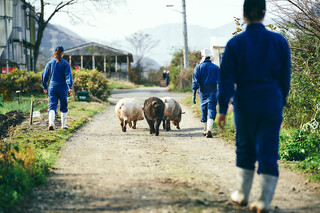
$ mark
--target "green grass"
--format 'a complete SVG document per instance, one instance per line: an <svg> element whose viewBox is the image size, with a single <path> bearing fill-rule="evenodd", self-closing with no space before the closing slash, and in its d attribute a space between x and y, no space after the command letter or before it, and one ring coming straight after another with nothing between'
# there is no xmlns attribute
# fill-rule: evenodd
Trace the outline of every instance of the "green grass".
<svg viewBox="0 0 320 213"><path fill-rule="evenodd" d="M219 128L217 122L218 114L217 114L216 119L213 126L213 134L218 136L230 142L234 143L235 137L235 129L233 119L233 114L232 112L228 112L226 119L226 125L224 129L222 130ZM195 115L196 115L196 117L200 119L201 115L200 102L198 95L197 94L196 100L196 104L193 104L192 99L192 95L187 97L181 102L184 104L190 107ZM217 108L217 112L218 112L218 106Z"/></svg>
<svg viewBox="0 0 320 213"><path fill-rule="evenodd" d="M125 81L121 81L117 79L108 79L109 84L112 89L132 89L140 87L140 86L137 85L131 82Z"/></svg>
<svg viewBox="0 0 320 213"><path fill-rule="evenodd" d="M19 111L25 113L30 113L31 103L31 97L33 97L34 103L34 111L44 111L48 104L47 101L47 95L45 94L33 94L35 95L29 94L23 94L25 95L21 95L21 97L15 96L12 101L5 102L1 102L0 111L1 114L5 114L7 112L15 110L15 111Z"/></svg>
<svg viewBox="0 0 320 213"><path fill-rule="evenodd" d="M44 118L39 117L34 119L34 124L30 126L27 121L9 131L10 138L0 141L0 212L13 212L19 202L32 191L32 187L46 183L46 178L58 157L61 150L64 146L66 142L76 130L85 124L89 118L105 109L107 105L94 102L76 102L69 99L68 125L70 129L60 129L59 126L53 131L47 131L47 113L43 113ZM60 121L59 115L56 119Z"/></svg>
<svg viewBox="0 0 320 213"><path fill-rule="evenodd" d="M291 128L282 128L280 132L279 153L280 157L284 162L283 166L293 171L306 175L309 180L316 182L320 184L320 133L307 131ZM228 112L226 120L226 125L224 130L219 129L218 132L218 136L234 144L235 138L235 129L234 125L233 112ZM198 118L202 117L200 109L199 98L196 99L197 104L194 105L192 102L192 96L190 96L181 101L186 105L190 107ZM218 129L217 125L217 119L214 124L214 128Z"/></svg>

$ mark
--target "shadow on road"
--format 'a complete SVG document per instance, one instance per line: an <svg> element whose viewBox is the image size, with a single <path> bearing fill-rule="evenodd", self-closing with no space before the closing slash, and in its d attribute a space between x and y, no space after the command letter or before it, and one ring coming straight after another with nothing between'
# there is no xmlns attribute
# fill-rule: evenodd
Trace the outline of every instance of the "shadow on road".
<svg viewBox="0 0 320 213"><path fill-rule="evenodd" d="M82 193L87 189L94 186L93 184L84 186L75 184L76 180L80 177L76 174L60 175L54 174L48 185L44 186L47 190L42 190L36 191L31 199L35 199L39 201L31 203L43 203L43 205L33 206L27 201L25 206L21 206L20 212L112 212L168 212L199 212L206 210L209 212L221 212L240 213L248 212L246 208L236 206L231 203L226 196L217 192L207 192L193 185L189 182L181 182L170 179L162 179L158 178L147 181L139 182L129 185L123 185L117 188L110 187L110 189L101 191L97 194Z"/></svg>

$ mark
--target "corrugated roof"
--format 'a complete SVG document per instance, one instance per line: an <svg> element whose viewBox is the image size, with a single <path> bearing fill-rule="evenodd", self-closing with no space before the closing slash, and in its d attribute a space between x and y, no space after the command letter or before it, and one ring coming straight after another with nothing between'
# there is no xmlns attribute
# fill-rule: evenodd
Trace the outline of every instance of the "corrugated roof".
<svg viewBox="0 0 320 213"><path fill-rule="evenodd" d="M91 55L98 56L129 56L130 62L132 62L133 61L132 54L121 50L110 47L100 44L93 42L71 48L65 50L64 53L65 55L72 56L82 56L80 55L87 56L93 56Z"/></svg>

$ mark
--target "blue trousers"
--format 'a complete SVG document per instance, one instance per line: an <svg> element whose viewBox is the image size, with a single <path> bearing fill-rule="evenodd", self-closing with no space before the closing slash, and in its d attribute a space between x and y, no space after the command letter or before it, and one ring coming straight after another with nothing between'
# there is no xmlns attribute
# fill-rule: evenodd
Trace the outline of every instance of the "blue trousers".
<svg viewBox="0 0 320 213"><path fill-rule="evenodd" d="M68 107L67 98L68 92L67 87L61 86L50 86L50 84L48 90L49 102L49 106L48 111L53 110L56 112L58 103L59 100L60 102L60 112L66 113L68 110L67 105Z"/></svg>
<svg viewBox="0 0 320 213"><path fill-rule="evenodd" d="M241 168L252 170L254 170L256 160L258 163L258 174L267 174L275 176L279 176L278 164L279 136L280 128L282 121L282 106L278 104L273 105L256 102L247 102L239 104L235 103L234 110L234 115L236 130L236 165Z"/></svg>
<svg viewBox="0 0 320 213"><path fill-rule="evenodd" d="M216 95L215 93L207 94L199 93L200 104L201 114L201 122L207 122L207 118L215 120L216 115L217 113L216 108L217 102Z"/></svg>

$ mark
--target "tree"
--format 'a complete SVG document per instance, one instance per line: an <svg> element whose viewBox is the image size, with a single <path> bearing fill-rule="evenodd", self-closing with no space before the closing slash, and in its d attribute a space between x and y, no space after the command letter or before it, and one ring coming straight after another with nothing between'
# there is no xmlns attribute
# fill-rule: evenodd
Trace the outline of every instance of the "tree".
<svg viewBox="0 0 320 213"><path fill-rule="evenodd" d="M149 34L145 34L141 32L137 32L125 38L128 43L130 47L129 48L134 52L136 59L136 64L135 69L138 81L141 80L141 73L143 70L142 60L144 56L152 50L159 42L158 40L154 40Z"/></svg>
<svg viewBox="0 0 320 213"><path fill-rule="evenodd" d="M183 91L190 91L191 87L193 72L194 67L200 62L201 58L201 52L199 51L189 51L189 68L185 69L184 67L183 69L183 60L184 58L183 53L183 49L177 49L173 48L172 51L172 58L169 69L170 71L170 78L171 84L174 90L179 89Z"/></svg>
<svg viewBox="0 0 320 213"><path fill-rule="evenodd" d="M316 120L320 121L320 35L320 1L316 0L269 0L273 7L272 8L272 13L278 18L274 20L278 23L281 33L285 35L290 45L292 56L292 72L291 89L288 98L288 103L284 110L284 123L289 126L301 127L306 123Z"/></svg>
<svg viewBox="0 0 320 213"><path fill-rule="evenodd" d="M294 34L296 30L298 30L310 36L313 36L320 40L320 0L269 0L271 7L271 13L275 15L278 19L274 19L277 23L287 28L287 30L291 30Z"/></svg>
<svg viewBox="0 0 320 213"><path fill-rule="evenodd" d="M83 17L78 13L82 11L72 11L73 6L82 4L82 8L86 11L86 16L94 13L88 8L94 8L97 10L103 10L107 9L108 11L111 7L111 4L115 4L121 2L121 0L92 0L88 1L84 0L68 0L64 1L50 0L33 0L30 4L35 5L36 11L36 17L34 17L38 25L37 33L36 37L34 57L35 64L37 64L41 42L43 37L44 32L48 24L57 13L64 13L68 14L72 22L76 23L84 20L80 17Z"/></svg>

